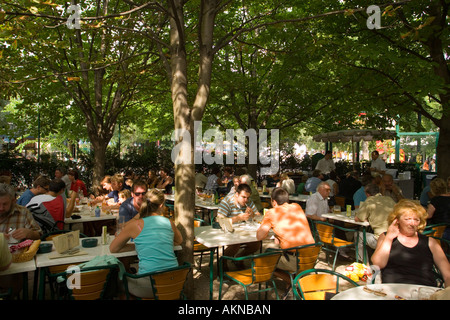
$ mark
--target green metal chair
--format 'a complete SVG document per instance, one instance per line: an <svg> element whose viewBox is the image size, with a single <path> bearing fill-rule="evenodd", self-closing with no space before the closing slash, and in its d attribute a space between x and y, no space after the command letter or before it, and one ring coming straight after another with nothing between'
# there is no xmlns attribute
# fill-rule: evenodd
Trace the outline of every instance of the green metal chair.
<svg viewBox="0 0 450 320"><path fill-rule="evenodd" d="M441 246L448 259L450 260L450 241L447 239L443 238L443 234L446 228L450 228L450 224L446 223L439 223L437 224L429 225L425 227L424 231L422 232L423 234L435 239Z"/></svg>
<svg viewBox="0 0 450 320"><path fill-rule="evenodd" d="M359 286L359 284L342 274L332 270L324 269L310 269L302 272L295 277L293 289L295 299L302 300L327 300L341 291L354 287Z"/></svg>
<svg viewBox="0 0 450 320"><path fill-rule="evenodd" d="M174 204L172 203L167 203L167 200L165 204L165 205L168 209L168 214L170 217L174 217L175 212L174 208Z"/></svg>
<svg viewBox="0 0 450 320"><path fill-rule="evenodd" d="M219 301L222 297L222 289L224 278L225 277L239 284L244 287L246 301L248 298L248 287L253 284L258 284L259 289L251 293L257 293L265 292L267 297L267 291L274 290L278 301L279 297L273 277L273 273L280 258L282 253L278 251L274 252L269 252L241 257L236 257L222 256L219 261L219 274L220 278L219 291ZM251 267L244 270L223 272L223 260L239 261L242 262L245 260L250 260ZM262 283L266 283L265 289L260 288ZM272 287L267 287L267 281L272 283Z"/></svg>
<svg viewBox="0 0 450 320"><path fill-rule="evenodd" d="M323 245L320 241L316 243L289 248L283 249L268 249L267 252L276 251L282 251L285 256L289 258L295 258L297 268L295 272L290 272L285 270L277 269L277 271L286 273L290 277L290 281L291 289L293 286L293 281L296 275L306 270L313 269L316 264Z"/></svg>
<svg viewBox="0 0 450 320"><path fill-rule="evenodd" d="M127 300L129 300L132 295L129 290L128 282L130 278L135 279L148 277L152 287L153 299L158 300L173 300L186 299L183 292L185 283L188 274L191 270L191 264L186 262L182 265L177 267L155 272L152 272L144 274L134 274L124 273L123 282ZM137 299L144 300L151 299L133 296Z"/></svg>
<svg viewBox="0 0 450 320"><path fill-rule="evenodd" d="M334 258L332 266L332 270L335 270L337 258L339 254L339 250L343 248L349 248L353 247L355 250L356 261L358 262L358 238L360 237L355 237L355 242L351 242L346 240L341 239L335 236L336 230L340 230L346 232L355 232L355 229L346 228L329 223L324 221L314 220L314 228L317 233L317 237L323 244L322 249L326 252L327 263L329 263L330 254L334 254Z"/></svg>
<svg viewBox="0 0 450 320"><path fill-rule="evenodd" d="M80 269L73 269L67 270L59 274L60 279L58 281L67 287L67 279L78 272L80 278L79 279L80 283L78 285L75 280L73 284L73 288L68 288L66 295L62 297L63 299L76 300L97 300L110 299L113 297L107 297L106 292L108 288L116 278L112 276L113 272L118 270L118 265L112 265L110 266L87 267Z"/></svg>

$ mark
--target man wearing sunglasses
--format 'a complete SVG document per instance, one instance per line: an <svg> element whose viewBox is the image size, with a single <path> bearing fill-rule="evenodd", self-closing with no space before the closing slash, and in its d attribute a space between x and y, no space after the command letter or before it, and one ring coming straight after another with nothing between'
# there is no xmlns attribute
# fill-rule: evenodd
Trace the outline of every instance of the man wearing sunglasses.
<svg viewBox="0 0 450 320"><path fill-rule="evenodd" d="M146 182L142 180L138 180L133 183L131 190L132 197L124 201L121 205L119 211L119 217L124 217L124 223L130 220L137 214L138 214L148 189L148 186Z"/></svg>

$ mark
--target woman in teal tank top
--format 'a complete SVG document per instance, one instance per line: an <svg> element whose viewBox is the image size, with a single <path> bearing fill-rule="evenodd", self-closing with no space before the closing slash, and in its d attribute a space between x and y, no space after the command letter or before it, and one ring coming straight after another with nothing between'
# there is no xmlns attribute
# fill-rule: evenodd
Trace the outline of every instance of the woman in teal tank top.
<svg viewBox="0 0 450 320"><path fill-rule="evenodd" d="M139 260L139 267L138 274L142 274L150 272L160 271L178 266L178 262L174 253L174 245L180 245L182 241L182 237L180 232L172 221L163 215L164 203L165 199L163 193L156 189L152 189L146 193L146 201L143 202L138 215L125 224L124 228L115 238L110 245L110 250L112 253L120 251L132 237L134 240ZM151 285L148 277L137 279L130 279L128 282L130 292L135 295L141 297L151 298L152 294Z"/></svg>

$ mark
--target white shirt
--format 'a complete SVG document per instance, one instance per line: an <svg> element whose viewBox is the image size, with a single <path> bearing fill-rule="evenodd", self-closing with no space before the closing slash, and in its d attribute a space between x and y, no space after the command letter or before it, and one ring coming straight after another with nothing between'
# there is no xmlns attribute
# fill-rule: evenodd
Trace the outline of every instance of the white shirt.
<svg viewBox="0 0 450 320"><path fill-rule="evenodd" d="M371 164L371 168L374 168L380 171L386 171L386 165L384 161L379 157L375 160L372 160Z"/></svg>
<svg viewBox="0 0 450 320"><path fill-rule="evenodd" d="M281 187L287 191L288 191L289 194L294 194L296 190L295 189L295 184L294 180L290 179L286 179L288 180L283 180Z"/></svg>
<svg viewBox="0 0 450 320"><path fill-rule="evenodd" d="M316 170L320 170L322 173L327 174L334 170L335 170L335 165L332 159L321 158L323 159L319 160L315 168Z"/></svg>
<svg viewBox="0 0 450 320"><path fill-rule="evenodd" d="M331 179L329 179L326 181L330 186L331 190L329 195L330 197L335 196L334 192L335 188L334 190L334 185L338 183L337 182Z"/></svg>
<svg viewBox="0 0 450 320"><path fill-rule="evenodd" d="M329 211L328 200L329 199L324 199L320 193L316 192L310 196L306 203L306 207L305 212L306 215L315 215L319 217L321 217L321 216Z"/></svg>

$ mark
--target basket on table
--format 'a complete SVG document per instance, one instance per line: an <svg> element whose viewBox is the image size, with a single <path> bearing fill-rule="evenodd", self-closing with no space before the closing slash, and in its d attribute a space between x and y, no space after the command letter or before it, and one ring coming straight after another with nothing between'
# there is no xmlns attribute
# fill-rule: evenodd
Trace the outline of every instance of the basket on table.
<svg viewBox="0 0 450 320"><path fill-rule="evenodd" d="M10 251L12 255L12 262L16 263L25 262L31 260L36 254L39 248L39 246L41 242L41 240L26 240L16 245L14 245L10 247Z"/></svg>

